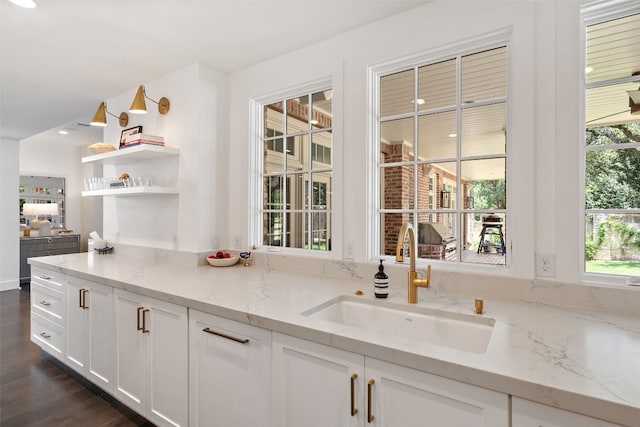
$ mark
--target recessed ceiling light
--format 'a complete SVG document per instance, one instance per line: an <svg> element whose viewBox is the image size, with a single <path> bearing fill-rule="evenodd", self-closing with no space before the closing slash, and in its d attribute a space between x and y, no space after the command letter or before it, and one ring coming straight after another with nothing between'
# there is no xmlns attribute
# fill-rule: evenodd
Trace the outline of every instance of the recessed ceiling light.
<svg viewBox="0 0 640 427"><path fill-rule="evenodd" d="M412 103L417 103L419 105L423 105L426 101L424 99L420 98L418 98L417 101L413 101L412 99Z"/></svg>
<svg viewBox="0 0 640 427"><path fill-rule="evenodd" d="M68 131L63 129L61 130L59 130L58 133L62 135L67 135L68 133Z"/></svg>
<svg viewBox="0 0 640 427"><path fill-rule="evenodd" d="M19 6L26 8L34 8L36 7L36 3L32 0L11 0L9 1Z"/></svg>
<svg viewBox="0 0 640 427"><path fill-rule="evenodd" d="M457 137L457 134L456 133L452 133L448 135L451 139L452 138Z"/></svg>
<svg viewBox="0 0 640 427"><path fill-rule="evenodd" d="M590 73L594 70L593 67L587 66L585 69L585 74L589 74Z"/></svg>
<svg viewBox="0 0 640 427"><path fill-rule="evenodd" d="M312 125L316 125L320 122L318 120L312 119L311 122Z"/></svg>

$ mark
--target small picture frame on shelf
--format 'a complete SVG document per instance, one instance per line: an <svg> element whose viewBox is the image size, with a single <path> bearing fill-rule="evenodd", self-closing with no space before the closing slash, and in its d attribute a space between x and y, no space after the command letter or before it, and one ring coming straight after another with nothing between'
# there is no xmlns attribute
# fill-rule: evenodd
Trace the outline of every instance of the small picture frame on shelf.
<svg viewBox="0 0 640 427"><path fill-rule="evenodd" d="M120 149L125 148L125 141L128 136L142 133L142 125L141 125L133 127L123 130L122 129L119 147Z"/></svg>

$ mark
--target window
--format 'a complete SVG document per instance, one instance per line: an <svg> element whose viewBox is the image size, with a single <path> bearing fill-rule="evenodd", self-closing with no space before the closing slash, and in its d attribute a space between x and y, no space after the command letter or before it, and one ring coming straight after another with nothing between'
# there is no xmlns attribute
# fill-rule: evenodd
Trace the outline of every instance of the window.
<svg viewBox="0 0 640 427"><path fill-rule="evenodd" d="M332 121L332 89L326 89L298 94L293 97L262 104L262 133L260 141L262 145L262 183L263 189L262 210L262 245L323 251L331 251L331 224L332 148L333 144Z"/></svg>
<svg viewBox="0 0 640 427"><path fill-rule="evenodd" d="M640 173L640 78L640 59L638 55L637 37L640 33L640 10L637 6L634 12L612 18L592 19L586 27L585 141L584 150L584 272L616 276L640 276Z"/></svg>
<svg viewBox="0 0 640 427"><path fill-rule="evenodd" d="M404 222L414 223L418 240L418 257L458 263L473 263L506 265L507 207L507 46L503 43L472 52L377 73L378 94L377 107L378 116L377 127L379 158L378 168L379 200L376 219L379 229L380 255L395 255L398 233Z"/></svg>

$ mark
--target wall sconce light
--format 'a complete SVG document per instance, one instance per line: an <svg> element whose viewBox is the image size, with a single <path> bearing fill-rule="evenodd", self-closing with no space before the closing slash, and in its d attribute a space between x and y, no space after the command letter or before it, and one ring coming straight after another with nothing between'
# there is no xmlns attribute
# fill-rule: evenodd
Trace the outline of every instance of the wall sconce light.
<svg viewBox="0 0 640 427"><path fill-rule="evenodd" d="M128 122L128 116L126 112L121 112L120 116L116 116L107 110L106 102L103 101L98 108L90 124L90 125L103 127L107 126L106 114L108 114L119 119L119 123L121 127L127 126Z"/></svg>
<svg viewBox="0 0 640 427"><path fill-rule="evenodd" d="M441 191L441 208L450 208L451 206L451 192L447 191Z"/></svg>
<svg viewBox="0 0 640 427"><path fill-rule="evenodd" d="M169 100L165 97L161 97L158 102L156 101L146 95L145 87L142 84L138 89L130 108L129 112L135 114L146 114L147 112L145 98L157 104L159 113L163 115L168 113L170 108L170 104Z"/></svg>

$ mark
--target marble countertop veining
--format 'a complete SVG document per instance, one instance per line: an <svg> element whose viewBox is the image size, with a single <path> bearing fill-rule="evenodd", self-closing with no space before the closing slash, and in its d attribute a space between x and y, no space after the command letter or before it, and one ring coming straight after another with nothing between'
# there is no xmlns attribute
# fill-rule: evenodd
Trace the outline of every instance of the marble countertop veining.
<svg viewBox="0 0 640 427"><path fill-rule="evenodd" d="M31 258L31 265L55 269L72 275L264 328L388 361L471 384L628 426L640 426L640 317L572 308L562 308L539 303L507 300L485 300L485 316L496 320L486 353L472 353L432 344L411 342L400 337L382 336L375 333L301 315L307 310L340 295L353 295L358 290L364 291L363 299L373 299L373 285L360 280L288 272L263 266L216 268L208 266L182 266L121 256L79 254ZM420 288L418 305L469 314L474 310L472 297ZM406 305L406 286L392 286L388 300Z"/></svg>

